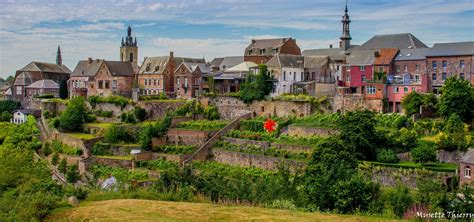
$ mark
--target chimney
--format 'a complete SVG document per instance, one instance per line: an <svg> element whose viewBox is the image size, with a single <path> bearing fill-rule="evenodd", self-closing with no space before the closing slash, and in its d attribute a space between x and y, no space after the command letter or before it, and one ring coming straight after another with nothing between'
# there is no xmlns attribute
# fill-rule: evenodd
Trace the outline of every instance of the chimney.
<svg viewBox="0 0 474 222"><path fill-rule="evenodd" d="M331 44L330 43L329 48L333 48L333 45Z"/></svg>
<svg viewBox="0 0 474 222"><path fill-rule="evenodd" d="M169 56L170 58L174 58L174 52L170 51Z"/></svg>
<svg viewBox="0 0 474 222"><path fill-rule="evenodd" d="M100 59L96 59L96 62L99 63Z"/></svg>
<svg viewBox="0 0 474 222"><path fill-rule="evenodd" d="M374 57L380 57L380 55L378 51L375 51L374 53Z"/></svg>
<svg viewBox="0 0 474 222"><path fill-rule="evenodd" d="M92 63L92 58L89 57L88 60L88 64Z"/></svg>
<svg viewBox="0 0 474 222"><path fill-rule="evenodd" d="M256 44L256 40L254 39L252 39L252 44Z"/></svg>
<svg viewBox="0 0 474 222"><path fill-rule="evenodd" d="M342 48L342 41L339 41L339 48Z"/></svg>

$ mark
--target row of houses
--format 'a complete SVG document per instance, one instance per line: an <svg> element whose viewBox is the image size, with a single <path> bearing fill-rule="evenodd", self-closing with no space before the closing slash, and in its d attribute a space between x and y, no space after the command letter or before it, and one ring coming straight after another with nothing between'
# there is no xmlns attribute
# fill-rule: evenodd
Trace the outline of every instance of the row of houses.
<svg viewBox="0 0 474 222"><path fill-rule="evenodd" d="M453 76L469 80L474 85L473 59L474 55L474 42L437 43L430 48L411 33L377 35L360 45L351 44L350 26L351 22L346 5L345 13L342 17L342 33L338 47L329 46L329 48L301 50L294 38L253 39L243 51L243 55L217 58L208 63L202 58L176 57L172 51L167 56L145 57L142 63L138 64L138 42L132 35L132 29L128 26L127 35L122 41L120 49L120 61L109 61L91 58L78 62L73 72L63 65L59 46L57 54L56 64L33 62L16 72L14 83L9 89L10 96L17 100L28 101L38 95L48 93L57 96L61 85L68 87L69 96L103 96L118 95L130 97L134 94L146 96L158 95L163 93L170 97L189 99L197 97L206 92L215 92L221 94L238 92L248 73L257 73L259 64L266 64L273 86L270 96L277 96L283 94L306 94L314 96L359 96L366 100L387 100L389 105L384 111L381 106L377 111L401 112L401 100L407 94L413 91L424 93L430 92L437 93L448 77Z"/></svg>

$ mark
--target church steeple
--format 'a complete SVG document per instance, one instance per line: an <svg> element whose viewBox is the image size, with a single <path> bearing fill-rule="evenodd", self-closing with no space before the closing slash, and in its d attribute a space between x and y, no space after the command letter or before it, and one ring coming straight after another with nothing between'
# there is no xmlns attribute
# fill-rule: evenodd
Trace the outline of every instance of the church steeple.
<svg viewBox="0 0 474 222"><path fill-rule="evenodd" d="M58 65L62 65L62 59L61 52L59 44L58 46L56 60L56 64Z"/></svg>
<svg viewBox="0 0 474 222"><path fill-rule="evenodd" d="M347 1L347 0L346 1L345 9L345 13L342 17L342 19L341 21L343 25L342 36L340 37L341 43L341 50L342 48L345 52L349 47L350 49L350 41L352 38L350 34L350 30L349 26L351 21L348 14Z"/></svg>
<svg viewBox="0 0 474 222"><path fill-rule="evenodd" d="M138 66L138 54L137 39L132 36L132 29L130 25L129 25L127 29L127 34L124 39L122 36L122 40L120 50L120 60L123 61L127 61L131 62L134 66Z"/></svg>

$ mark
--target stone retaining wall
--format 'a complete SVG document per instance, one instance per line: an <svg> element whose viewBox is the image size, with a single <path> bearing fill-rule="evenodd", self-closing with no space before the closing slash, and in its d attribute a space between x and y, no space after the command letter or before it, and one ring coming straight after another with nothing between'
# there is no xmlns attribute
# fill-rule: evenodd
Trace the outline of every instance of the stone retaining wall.
<svg viewBox="0 0 474 222"><path fill-rule="evenodd" d="M273 143L275 142L262 141L243 139L227 137L223 137L223 141L231 143L240 146L250 146L255 145L253 146L258 146L265 149L273 147L290 151L295 152L308 152L312 151L313 148L308 146L295 145L285 144Z"/></svg>
<svg viewBox="0 0 474 222"><path fill-rule="evenodd" d="M379 183L383 186L391 187L395 186L399 183L406 185L411 188L416 188L417 184L417 181L425 179L442 181L445 185L449 179L447 178L452 178L456 176L454 172L439 172L431 171L423 169L413 169L393 168L377 166L371 166L364 171L369 173L373 181Z"/></svg>
<svg viewBox="0 0 474 222"><path fill-rule="evenodd" d="M172 111L176 110L179 106L184 105L186 101L182 100L184 101L139 101L137 105L143 108L147 111L149 119L156 120L162 119L168 111Z"/></svg>
<svg viewBox="0 0 474 222"><path fill-rule="evenodd" d="M287 131L289 136L297 136L304 137L317 135L318 136L328 136L337 134L339 131L336 129L327 128L319 127L310 127L293 125L289 125Z"/></svg>
<svg viewBox="0 0 474 222"><path fill-rule="evenodd" d="M172 144L181 145L191 145L200 146L204 144L215 132L216 131L204 131L190 130L184 129L172 128L168 130L167 135L167 139L168 143Z"/></svg>
<svg viewBox="0 0 474 222"><path fill-rule="evenodd" d="M283 163L290 167L293 171L299 168L304 168L306 163L293 160L287 160L279 158L274 157L270 157L259 155L243 153L223 150L213 149L211 153L212 153L212 160L222 163L236 166L245 167L256 167L268 170L277 170L279 164Z"/></svg>
<svg viewBox="0 0 474 222"><path fill-rule="evenodd" d="M439 150L435 153L437 153L437 159L439 162L446 163L451 163L458 164L466 152L462 151L451 151ZM404 152L406 153L400 153L396 155L399 157L400 161L411 161L411 154L408 152Z"/></svg>

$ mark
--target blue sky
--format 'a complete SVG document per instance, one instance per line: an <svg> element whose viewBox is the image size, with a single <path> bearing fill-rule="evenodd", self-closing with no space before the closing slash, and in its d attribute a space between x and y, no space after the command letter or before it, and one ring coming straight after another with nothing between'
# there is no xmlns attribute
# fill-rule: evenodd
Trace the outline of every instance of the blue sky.
<svg viewBox="0 0 474 222"><path fill-rule="evenodd" d="M323 48L331 44L337 45L341 34L341 18L346 0L161 0L78 0L74 1L62 0L0 0L0 76L13 75L16 70L21 68L31 61L54 62L57 45L61 45L64 63L72 70L79 60L83 60L89 57L111 60L118 60L121 37L125 35L127 26L131 25L138 41L140 62L146 56L154 56L167 55L169 51L174 51L177 56L204 57L208 60L221 56L242 55L245 47L252 38L294 37L302 49ZM349 14L351 18L351 33L354 44L360 44L377 34L403 33L410 32L429 45L438 42L474 41L474 0L431 0L427 1L413 0L349 0Z"/></svg>

